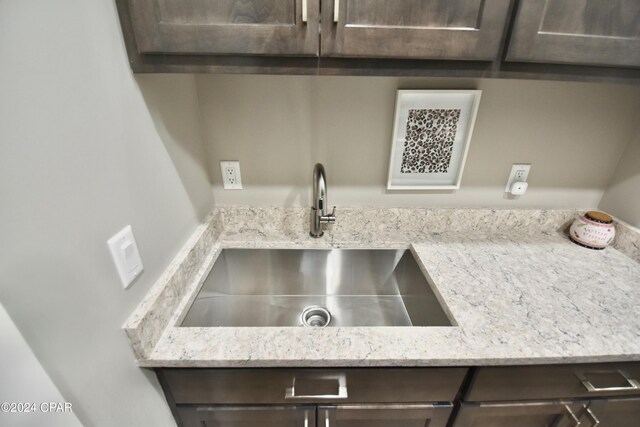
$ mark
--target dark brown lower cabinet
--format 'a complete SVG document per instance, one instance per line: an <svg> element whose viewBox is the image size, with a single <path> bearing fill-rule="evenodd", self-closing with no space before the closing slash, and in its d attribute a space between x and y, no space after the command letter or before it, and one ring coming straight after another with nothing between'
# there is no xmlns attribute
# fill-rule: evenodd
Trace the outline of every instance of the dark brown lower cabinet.
<svg viewBox="0 0 640 427"><path fill-rule="evenodd" d="M445 427L452 411L453 404L411 404L407 405L356 405L308 406L212 406L178 407L177 412L182 423L183 427L426 427Z"/></svg>
<svg viewBox="0 0 640 427"><path fill-rule="evenodd" d="M631 427L640 425L640 398L621 398L619 399L595 399L591 401L580 400L576 401L507 402L501 403L462 403L453 427L604 427Z"/></svg>
<svg viewBox="0 0 640 427"><path fill-rule="evenodd" d="M640 363L615 363L610 364L589 364L493 367L479 367L474 370L469 388L465 393L453 427L627 427L640 426Z"/></svg>
<svg viewBox="0 0 640 427"><path fill-rule="evenodd" d="M457 416L454 427L550 427L570 427L583 426L579 418L586 402L519 402L497 403L463 403Z"/></svg>
<svg viewBox="0 0 640 427"><path fill-rule="evenodd" d="M488 367L467 368L461 367L401 368L201 369L156 369L157 374L179 427L497 427L640 427L640 362L624 363Z"/></svg>
<svg viewBox="0 0 640 427"><path fill-rule="evenodd" d="M316 427L316 406L198 406L196 407L178 407L177 412L183 427Z"/></svg>
<svg viewBox="0 0 640 427"><path fill-rule="evenodd" d="M453 405L449 404L437 404L417 405L352 405L318 406L318 427L441 427L445 427L452 411Z"/></svg>
<svg viewBox="0 0 640 427"><path fill-rule="evenodd" d="M425 427L446 427L453 409L453 404L469 369L462 367L447 368L408 368L282 369L157 369L157 374L177 422L180 427Z"/></svg>
<svg viewBox="0 0 640 427"><path fill-rule="evenodd" d="M615 427L636 426L640 425L640 397L635 398L605 399L594 400L590 402L589 408L592 414L600 424L593 423L590 425L601 427Z"/></svg>

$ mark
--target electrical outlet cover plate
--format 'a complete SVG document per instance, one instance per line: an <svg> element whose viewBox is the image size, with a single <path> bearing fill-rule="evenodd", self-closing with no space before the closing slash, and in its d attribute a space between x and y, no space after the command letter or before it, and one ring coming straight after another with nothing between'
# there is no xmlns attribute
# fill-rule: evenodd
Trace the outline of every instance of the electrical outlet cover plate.
<svg viewBox="0 0 640 427"><path fill-rule="evenodd" d="M242 189L242 183L240 171L239 161L221 161L220 164L223 183L224 189Z"/></svg>
<svg viewBox="0 0 640 427"><path fill-rule="evenodd" d="M531 164L513 164L507 183L505 190L505 192L510 193L514 182L518 181L521 182L527 182L528 177L531 166Z"/></svg>
<svg viewBox="0 0 640 427"><path fill-rule="evenodd" d="M511 194L518 196L524 195L528 187L528 183L526 182L516 181L512 186L511 190Z"/></svg>
<svg viewBox="0 0 640 427"><path fill-rule="evenodd" d="M129 225L112 237L107 242L122 284L125 289L129 287L144 269L134 236L130 225Z"/></svg>

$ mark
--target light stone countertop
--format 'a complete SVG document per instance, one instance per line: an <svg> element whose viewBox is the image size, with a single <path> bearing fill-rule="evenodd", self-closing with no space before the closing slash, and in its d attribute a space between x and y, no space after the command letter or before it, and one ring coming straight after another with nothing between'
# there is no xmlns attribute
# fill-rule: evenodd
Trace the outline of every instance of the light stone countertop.
<svg viewBox="0 0 640 427"><path fill-rule="evenodd" d="M341 230L332 231L321 240L310 239L299 224L287 229L259 230L242 216L253 218L267 213L227 208L215 213L208 219L209 229L215 229L204 248L197 249L201 260L191 263L193 274L173 285L158 284L125 326L137 354L139 365L147 367L277 367L506 365L640 360L640 263L614 248L598 251L586 249L572 243L557 228L563 228L576 212L559 210L552 214L526 211L541 228L517 235L513 232L527 224L519 213L505 216L504 226L484 232L477 226L457 227L459 218L443 227L456 232L444 232L433 224L427 232L417 219L400 221L404 211L395 216L389 230L379 228L377 238L354 231L363 218L359 213ZM291 327L252 328L213 327L209 328L177 327L197 293L213 262L223 247L299 248L304 247L406 247L412 250L456 324L451 327L365 327L313 328ZM304 224L304 215L293 211L290 222ZM185 264L186 251L175 263ZM159 298L170 287L170 298ZM393 232L394 227L402 228L403 233ZM417 223L412 232L407 225ZM179 265L168 269L174 274ZM512 228L516 216L518 227Z"/></svg>

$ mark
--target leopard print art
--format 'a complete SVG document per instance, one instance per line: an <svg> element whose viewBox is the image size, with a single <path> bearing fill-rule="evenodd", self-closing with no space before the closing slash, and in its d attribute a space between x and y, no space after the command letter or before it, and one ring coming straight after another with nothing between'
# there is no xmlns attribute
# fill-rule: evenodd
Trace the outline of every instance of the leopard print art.
<svg viewBox="0 0 640 427"><path fill-rule="evenodd" d="M407 122L406 135L402 159L401 173L447 173L451 162L452 150L456 135L461 109L410 109Z"/></svg>

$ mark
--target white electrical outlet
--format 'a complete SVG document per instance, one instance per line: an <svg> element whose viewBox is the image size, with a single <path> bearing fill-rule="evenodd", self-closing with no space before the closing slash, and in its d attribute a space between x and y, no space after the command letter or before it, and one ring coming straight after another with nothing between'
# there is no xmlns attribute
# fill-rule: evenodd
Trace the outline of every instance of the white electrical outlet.
<svg viewBox="0 0 640 427"><path fill-rule="evenodd" d="M510 193L514 182L527 182L528 176L531 166L531 164L513 164L507 183L505 190L505 192Z"/></svg>
<svg viewBox="0 0 640 427"><path fill-rule="evenodd" d="M221 161L220 164L222 177L223 181L223 185L224 189L243 189L242 184L239 161Z"/></svg>

